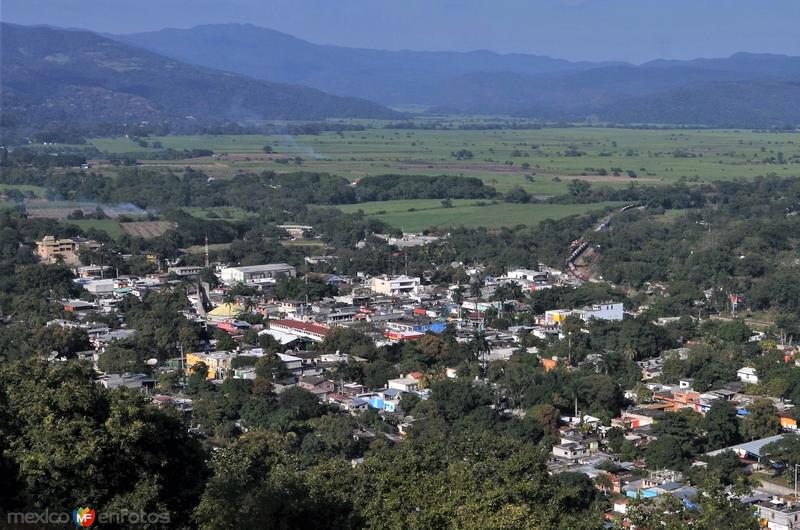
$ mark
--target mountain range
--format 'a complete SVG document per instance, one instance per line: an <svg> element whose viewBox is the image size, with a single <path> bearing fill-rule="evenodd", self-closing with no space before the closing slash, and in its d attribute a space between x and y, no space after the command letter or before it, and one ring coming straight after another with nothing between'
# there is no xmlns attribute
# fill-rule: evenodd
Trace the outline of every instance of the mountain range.
<svg viewBox="0 0 800 530"><path fill-rule="evenodd" d="M532 117L552 121L592 121L622 124L666 124L743 127L779 127L800 125L800 57L743 53L720 59L658 60L639 65L617 62L575 62L528 54L500 54L489 51L455 52L376 50L314 44L274 30L243 24L220 24L125 35L101 35L87 31L0 24L0 58L2 69L2 125L169 123L173 130L200 124L341 118L376 118L401 119L407 116L388 107L413 104L428 108L427 113L486 114Z"/></svg>
<svg viewBox="0 0 800 530"><path fill-rule="evenodd" d="M357 98L334 96L313 88L270 82L230 72L222 72L172 59L89 32L46 27L28 27L4 23L0 27L0 60L2 64L2 107L5 122L16 119L36 123L124 123L174 121L207 123L252 120L312 120L336 117L347 118L392 118L400 115L381 105Z"/></svg>
<svg viewBox="0 0 800 530"><path fill-rule="evenodd" d="M274 81L306 85L335 94L361 97L387 105L418 104L443 112L522 115L559 120L580 120L591 118L609 122L693 124L715 126L771 126L800 124L800 58L777 55L741 53L722 59L656 60L644 64L571 62L538 55L496 53L488 51L460 52L394 51L364 49L314 44L274 30L244 24L220 24L115 36L111 38L190 63Z"/></svg>

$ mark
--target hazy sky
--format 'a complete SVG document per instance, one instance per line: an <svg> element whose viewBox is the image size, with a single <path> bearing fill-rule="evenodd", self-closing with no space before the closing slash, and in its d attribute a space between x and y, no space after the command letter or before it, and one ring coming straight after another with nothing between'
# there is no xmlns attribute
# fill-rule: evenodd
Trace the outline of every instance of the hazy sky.
<svg viewBox="0 0 800 530"><path fill-rule="evenodd" d="M739 51L766 52L800 55L800 0L2 0L1 20L26 24L45 24L121 33L222 22L246 22L283 31L317 43L389 49L444 50L490 49L501 52L526 52L577 60L624 60L638 62L660 57L667 58L720 57Z"/></svg>

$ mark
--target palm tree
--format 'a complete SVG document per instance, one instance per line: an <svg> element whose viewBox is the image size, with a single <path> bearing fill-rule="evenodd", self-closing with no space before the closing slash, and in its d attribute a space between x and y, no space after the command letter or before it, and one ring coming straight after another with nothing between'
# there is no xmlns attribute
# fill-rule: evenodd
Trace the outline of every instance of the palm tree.
<svg viewBox="0 0 800 530"><path fill-rule="evenodd" d="M479 361L483 367L485 366L491 353L491 345L487 338L485 331L481 330L476 330L474 333L470 348L473 360Z"/></svg>

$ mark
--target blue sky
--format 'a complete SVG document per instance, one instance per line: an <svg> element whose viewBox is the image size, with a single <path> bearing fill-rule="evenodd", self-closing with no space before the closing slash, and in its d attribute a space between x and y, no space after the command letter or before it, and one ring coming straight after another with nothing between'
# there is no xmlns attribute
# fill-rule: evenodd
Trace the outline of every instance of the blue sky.
<svg viewBox="0 0 800 530"><path fill-rule="evenodd" d="M800 56L800 0L3 0L0 19L23 24L45 24L121 33L226 22L246 22L283 31L316 43L388 49L444 50L490 49L501 52L533 53L575 60L621 60L641 62L655 58L721 57L740 51L781 53Z"/></svg>

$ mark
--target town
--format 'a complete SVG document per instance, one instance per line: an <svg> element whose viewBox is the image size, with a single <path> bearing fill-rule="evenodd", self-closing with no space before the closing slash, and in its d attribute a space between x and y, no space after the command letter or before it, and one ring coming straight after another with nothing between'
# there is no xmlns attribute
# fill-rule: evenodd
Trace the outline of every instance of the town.
<svg viewBox="0 0 800 530"><path fill-rule="evenodd" d="M205 266L165 263L161 271L143 276L118 275L108 266L80 264L79 254L99 251L96 241L47 236L35 243L35 253L42 262L74 265L75 284L81 288L79 298L61 300L65 317L47 322L47 329L61 328L85 338L86 349L66 356L54 351L47 359L54 364L72 357L87 360L99 374L95 383L109 389L123 387L140 391L158 407L172 407L184 415L191 430L213 438L245 433L267 421L250 411L211 412L209 401L237 381L259 384L268 381L271 394L315 401L335 417L350 418L341 434L356 441L340 452L358 466L364 448L379 438L400 445L418 420L432 410L424 405L449 385L466 385L494 398L471 406L491 409L501 418L534 419L549 448L548 473L582 475L607 499L606 520L629 526L641 518L640 499L678 498L688 510L696 507L698 477L712 472L722 484L751 486L738 500L773 529L792 528L797 515L795 461L800 465L800 442L793 402L767 390L781 384L769 373L799 367L798 348L784 337L748 329L744 322L689 315L647 321L642 308L626 308L624 300L612 299L533 312L530 299L555 292L578 293L588 287L573 268L562 271L539 263L530 268L512 268L495 277L479 264L449 263L447 269L457 272L457 282L433 281L438 270L427 270L425 276L319 273L337 261L337 256L306 257L302 264L272 263L245 266L206 262ZM154 331L130 325L125 312L163 296L173 296L182 318L210 338L188 345L176 336L176 357L143 359L135 353L137 335ZM757 356L737 369L734 377L683 377L675 365L695 362L705 345L702 338L670 340L665 330L678 325L717 326L710 340L729 334ZM634 336L642 351L626 353L624 360L606 351L585 352L593 335L633 321L638 323L637 333L655 335L652 345ZM526 409L531 388L550 376L567 383L573 373L585 378L560 396L568 402L560 409L544 402ZM596 377L610 372L609 364L628 361L632 374L622 389ZM390 242L396 248L436 244L439 239L407 234ZM289 237L304 238L314 227L286 227ZM571 266L585 244L566 261ZM744 300L731 297L732 308ZM525 366L529 374L514 374Z"/></svg>

